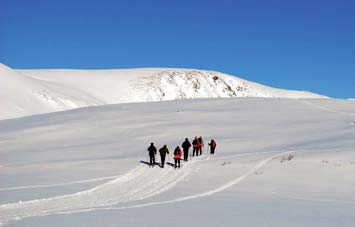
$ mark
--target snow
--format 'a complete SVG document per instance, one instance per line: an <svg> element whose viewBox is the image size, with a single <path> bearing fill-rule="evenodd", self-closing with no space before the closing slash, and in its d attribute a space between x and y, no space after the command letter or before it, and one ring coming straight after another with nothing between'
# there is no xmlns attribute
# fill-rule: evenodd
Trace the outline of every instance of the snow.
<svg viewBox="0 0 355 227"><path fill-rule="evenodd" d="M327 97L307 92L282 90L265 86L222 73L210 71L189 69L157 68L125 69L99 70L71 70L67 69L37 70L14 70L0 63L0 119L8 119L32 115L72 109L80 107L122 103L163 101L170 100L200 98L255 97L304 98L325 98Z"/></svg>
<svg viewBox="0 0 355 227"><path fill-rule="evenodd" d="M0 121L0 223L6 226L207 226L353 226L355 221L354 211L355 169L355 128L351 124L355 117L354 101L327 99L231 98L227 99L198 99L145 103L136 103L95 106ZM166 143L171 151L187 137L191 138L196 135L202 135L206 143L213 137L217 142L216 154L212 157L204 148L204 155L182 163L182 168L177 170L168 165L163 169L158 167L150 168L144 163L147 159L147 148L152 140L159 147ZM184 83L183 79L178 79L179 83Z"/></svg>

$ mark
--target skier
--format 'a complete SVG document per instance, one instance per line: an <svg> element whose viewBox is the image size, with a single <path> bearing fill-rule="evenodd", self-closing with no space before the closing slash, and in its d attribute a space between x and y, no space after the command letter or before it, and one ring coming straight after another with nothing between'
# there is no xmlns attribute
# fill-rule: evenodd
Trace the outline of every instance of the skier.
<svg viewBox="0 0 355 227"><path fill-rule="evenodd" d="M189 138L185 138L185 140L182 144L183 151L184 161L188 161L188 156L190 146L191 148L191 144L188 139Z"/></svg>
<svg viewBox="0 0 355 227"><path fill-rule="evenodd" d="M195 156L195 152L196 152L196 156L198 156L199 146L200 146L199 142L197 138L197 137L196 135L192 143L193 149L193 156Z"/></svg>
<svg viewBox="0 0 355 227"><path fill-rule="evenodd" d="M214 154L215 153L216 143L214 139L211 139L211 141L208 145L210 146L210 154Z"/></svg>
<svg viewBox="0 0 355 227"><path fill-rule="evenodd" d="M160 167L164 168L165 161L166 155L167 154L169 154L169 149L168 151L167 145L164 145L163 147L159 149L159 151L161 159L162 166Z"/></svg>
<svg viewBox="0 0 355 227"><path fill-rule="evenodd" d="M182 152L179 146L177 146L174 151L174 160L175 166L174 164L175 169L178 168L180 168L180 161L182 154Z"/></svg>
<svg viewBox="0 0 355 227"><path fill-rule="evenodd" d="M148 148L147 151L148 149L150 161L150 166L156 165L155 164L155 156L157 152L156 146L155 148L153 141Z"/></svg>
<svg viewBox="0 0 355 227"><path fill-rule="evenodd" d="M202 149L204 146L203 140L201 136L198 138L199 146L199 150L201 156L202 154Z"/></svg>

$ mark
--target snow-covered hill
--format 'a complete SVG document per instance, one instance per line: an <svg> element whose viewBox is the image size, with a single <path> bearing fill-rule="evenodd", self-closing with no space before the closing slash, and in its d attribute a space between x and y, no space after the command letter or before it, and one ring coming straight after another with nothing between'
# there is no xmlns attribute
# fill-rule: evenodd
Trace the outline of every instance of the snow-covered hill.
<svg viewBox="0 0 355 227"><path fill-rule="evenodd" d="M269 87L218 72L186 69L154 68L107 70L14 70L0 63L0 101L1 105L0 114L0 119L12 118L29 115L71 109L79 107L119 103L144 102L183 99L229 97L269 97L292 98L326 98L319 95L307 92L282 90Z"/></svg>
<svg viewBox="0 0 355 227"><path fill-rule="evenodd" d="M318 227L353 227L355 222L355 177L355 127L350 124L355 118L355 106L353 101L329 99L315 100L247 98L243 99L222 99L185 100L164 102L123 104L99 106L0 121L0 226L55 227L100 226L127 226L168 227L183 226L206 227L225 226L229 227L242 226L284 227L289 226ZM163 169L158 166L150 168L146 165L148 144L153 140L159 149L165 143L171 151L187 137L191 138L196 135L202 135L207 143L213 137L217 142L216 155L209 155L206 146L202 156L189 158L188 162L182 162L182 168L176 170L171 166L172 160L171 154L167 157L169 164Z"/></svg>

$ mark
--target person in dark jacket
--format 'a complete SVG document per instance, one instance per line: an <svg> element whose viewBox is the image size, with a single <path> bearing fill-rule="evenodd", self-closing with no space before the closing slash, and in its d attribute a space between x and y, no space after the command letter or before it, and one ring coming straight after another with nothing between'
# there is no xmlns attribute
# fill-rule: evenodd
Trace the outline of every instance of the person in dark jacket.
<svg viewBox="0 0 355 227"><path fill-rule="evenodd" d="M189 138L185 138L185 140L182 144L183 152L184 161L188 161L188 157L189 149L191 146L191 144L188 139Z"/></svg>
<svg viewBox="0 0 355 227"><path fill-rule="evenodd" d="M150 166L156 165L155 164L155 156L157 152L156 146L155 148L153 141L148 148L147 151L148 149L150 161Z"/></svg>
<svg viewBox="0 0 355 227"><path fill-rule="evenodd" d="M201 156L202 154L202 148L204 147L204 143L202 138L201 135L198 139L199 145L199 150Z"/></svg>
<svg viewBox="0 0 355 227"><path fill-rule="evenodd" d="M167 145L164 145L163 147L159 149L159 151L161 159L161 163L162 163L161 167L164 168L166 155L169 154L169 149L168 151Z"/></svg>
<svg viewBox="0 0 355 227"><path fill-rule="evenodd" d="M182 154L182 152L179 146L177 146L174 151L174 160L175 166L174 164L175 169L178 168L180 168L180 161Z"/></svg>
<svg viewBox="0 0 355 227"><path fill-rule="evenodd" d="M211 139L211 141L208 145L210 146L210 154L214 154L215 153L216 143L214 139Z"/></svg>

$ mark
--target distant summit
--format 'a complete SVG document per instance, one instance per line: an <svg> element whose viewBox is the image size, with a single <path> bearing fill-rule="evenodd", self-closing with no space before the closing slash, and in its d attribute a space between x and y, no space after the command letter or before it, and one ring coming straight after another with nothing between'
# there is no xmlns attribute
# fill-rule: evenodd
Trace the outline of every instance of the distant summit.
<svg viewBox="0 0 355 227"><path fill-rule="evenodd" d="M317 94L301 91L292 91L272 88L222 73L211 71L188 69L160 68L118 69L108 70L70 70L62 69L40 70L14 70L0 63L0 100L1 104L0 119L13 118L30 115L64 110L87 106L136 102L149 102L171 100L201 98L253 97L278 98L328 98Z"/></svg>

